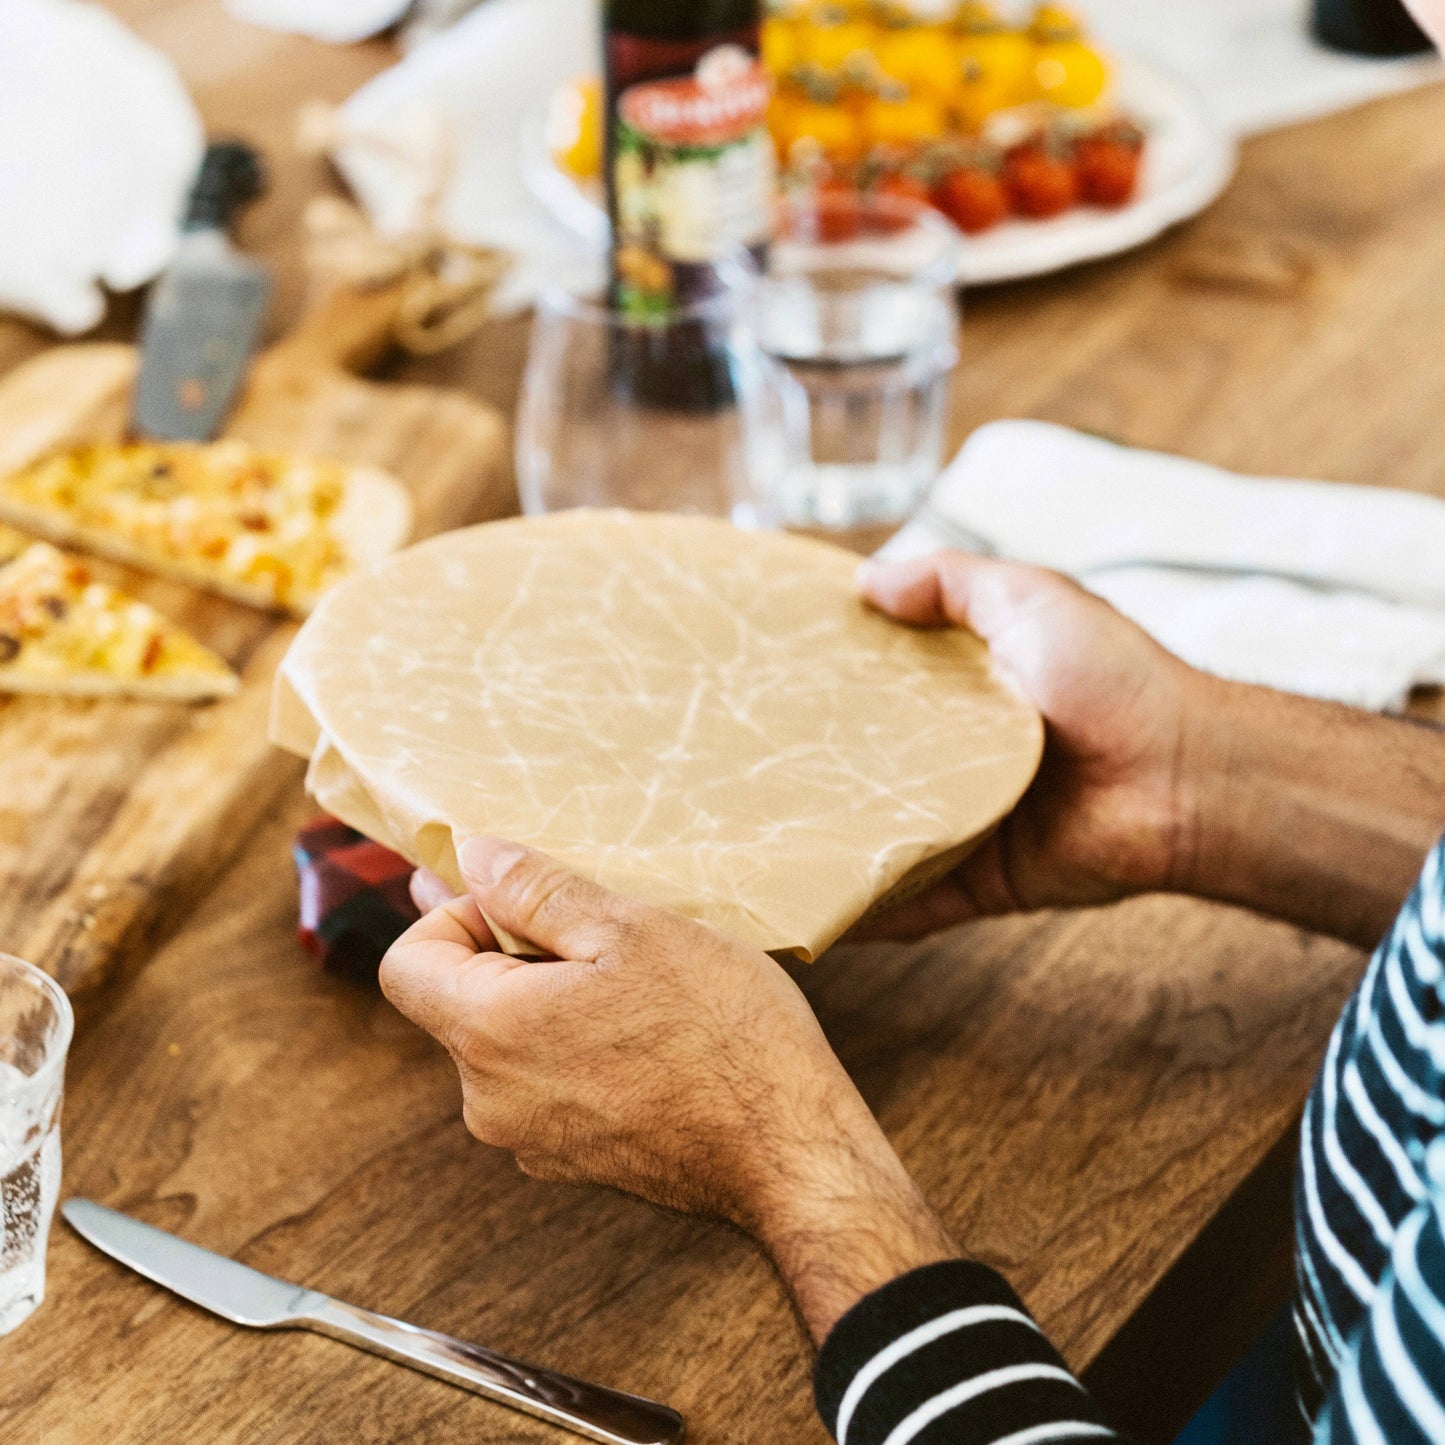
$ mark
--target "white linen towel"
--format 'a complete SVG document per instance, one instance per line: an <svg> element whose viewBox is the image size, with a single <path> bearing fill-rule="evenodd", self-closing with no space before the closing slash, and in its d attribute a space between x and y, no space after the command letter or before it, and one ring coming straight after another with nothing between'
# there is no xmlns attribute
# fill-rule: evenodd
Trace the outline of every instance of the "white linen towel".
<svg viewBox="0 0 1445 1445"><path fill-rule="evenodd" d="M457 24L417 45L400 64L380 74L347 100L341 115L350 131L406 148L410 138L441 123L449 128L457 144L457 170L445 200L443 221L459 240L509 249L515 261L493 298L493 309L503 314L529 306L548 278L571 272L589 251L549 216L528 185L523 149L529 125L540 131L549 96L563 83L599 69L601 48L598 6L573 0L489 0ZM416 175L372 144L342 145L333 158L374 223L384 232L404 231L415 219Z"/></svg>
<svg viewBox="0 0 1445 1445"><path fill-rule="evenodd" d="M1191 81L1208 100L1215 115L1237 135L1251 135L1311 119L1440 79L1445 69L1434 55L1384 59L1356 56L1328 49L1311 39L1308 20L1312 0L1209 0L1202 4L1162 6L1158 0L1090 0L1085 9L1089 26L1104 42L1120 50L1138 53Z"/></svg>
<svg viewBox="0 0 1445 1445"><path fill-rule="evenodd" d="M105 311L105 289L127 291L153 278L174 253L181 215L203 151L203 125L172 62L100 6L73 0L0 0L0 311L13 310L68 335L94 327Z"/></svg>
<svg viewBox="0 0 1445 1445"><path fill-rule="evenodd" d="M350 43L377 33L397 22L409 7L411 0L224 0L226 9L237 18L263 27L306 35L329 43Z"/></svg>
<svg viewBox="0 0 1445 1445"><path fill-rule="evenodd" d="M1239 476L1202 463L1120 445L1040 421L1002 421L978 429L942 476L923 511L881 550L884 558L917 555L977 538L1003 555L1048 566L1075 576L1191 664L1223 676L1375 709L1397 708L1416 685L1445 683L1445 501L1387 488ZM1218 569L1257 569L1256 575L1232 575Z"/></svg>

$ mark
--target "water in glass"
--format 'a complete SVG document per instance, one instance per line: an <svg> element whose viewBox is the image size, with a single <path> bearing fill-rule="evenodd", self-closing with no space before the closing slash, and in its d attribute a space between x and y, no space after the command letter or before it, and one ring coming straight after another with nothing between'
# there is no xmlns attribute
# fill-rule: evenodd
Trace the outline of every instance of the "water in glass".
<svg viewBox="0 0 1445 1445"><path fill-rule="evenodd" d="M45 975L18 960L0 955L0 1336L11 1332L30 1316L44 1299L46 1243L60 1188L61 1165L60 1121L65 1053L73 1024L69 1005L59 987Z"/></svg>
<svg viewBox="0 0 1445 1445"><path fill-rule="evenodd" d="M785 525L844 529L898 521L907 516L939 472L944 444L949 373L956 363L955 238L941 217L898 201L851 202L830 196L828 206L856 205L856 215L784 215L781 232L753 301L754 327L761 350L777 368L779 394L764 423L768 432L753 449L756 490L766 497L771 517Z"/></svg>

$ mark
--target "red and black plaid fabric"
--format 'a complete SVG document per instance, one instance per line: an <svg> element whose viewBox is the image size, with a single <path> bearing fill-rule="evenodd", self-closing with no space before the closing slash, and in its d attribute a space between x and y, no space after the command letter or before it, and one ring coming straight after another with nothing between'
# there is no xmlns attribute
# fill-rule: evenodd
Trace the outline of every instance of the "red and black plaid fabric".
<svg viewBox="0 0 1445 1445"><path fill-rule="evenodd" d="M391 944L420 916L407 889L413 866L408 861L333 818L321 816L302 830L292 847L300 884L299 937L303 946L328 970L361 981L375 981L381 959Z"/></svg>

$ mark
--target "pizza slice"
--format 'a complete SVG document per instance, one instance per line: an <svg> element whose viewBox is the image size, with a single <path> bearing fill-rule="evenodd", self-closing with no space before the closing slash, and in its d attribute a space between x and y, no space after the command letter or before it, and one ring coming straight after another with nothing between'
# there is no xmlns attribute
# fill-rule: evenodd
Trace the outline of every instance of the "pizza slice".
<svg viewBox="0 0 1445 1445"><path fill-rule="evenodd" d="M260 451L238 440L204 445L142 442L95 444L48 456L0 480L0 519L65 546L70 544L262 608L307 614L329 586L395 551L406 540L411 526L411 499L399 482L380 470Z"/></svg>
<svg viewBox="0 0 1445 1445"><path fill-rule="evenodd" d="M94 579L84 561L0 525L0 693L35 693L85 697L128 696L198 702L236 693L240 680L221 659L143 602Z"/></svg>

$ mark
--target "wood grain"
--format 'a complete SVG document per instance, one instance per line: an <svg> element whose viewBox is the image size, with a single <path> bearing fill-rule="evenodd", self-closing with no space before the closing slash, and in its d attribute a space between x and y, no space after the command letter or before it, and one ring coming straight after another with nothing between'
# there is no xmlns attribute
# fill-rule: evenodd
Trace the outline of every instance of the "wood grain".
<svg viewBox="0 0 1445 1445"><path fill-rule="evenodd" d="M371 993L324 977L294 944L295 894L285 850L308 807L300 801L259 830L220 887L77 1044L69 1084L66 1191L101 1199L259 1267L351 1300L675 1404L699 1445L801 1445L826 1439L812 1415L806 1353L782 1294L752 1246L727 1230L673 1218L604 1191L540 1185L466 1136L450 1061ZM956 931L915 948L843 948L798 974L829 1034L919 1182L969 1248L1008 1273L1076 1365L1090 1361L1239 1178L1284 1130L1316 1067L1318 1047L1359 966L1350 950L1209 906L1149 899L1096 914L1019 920ZM169 1298L104 1258L57 1223L47 1306L4 1345L0 1436L45 1442L306 1441L549 1442L563 1437L443 1385L308 1336L245 1334Z"/></svg>
<svg viewBox="0 0 1445 1445"><path fill-rule="evenodd" d="M192 629L242 671L240 695L210 708L16 697L0 704L0 935L10 948L51 971L76 998L96 989L136 943L166 921L169 904L213 875L234 846L299 775L294 762L268 746L266 724L272 674L294 629L280 619L120 569L103 570ZM505 426L497 412L462 394L431 387L367 382L342 371L340 363L370 360L384 345L396 316L396 295L382 291L329 297L301 319L296 332L260 359L227 433L272 448L382 465L411 486L420 536L510 509ZM133 349L113 342L60 347L35 358L0 380L0 455L12 467L55 446L122 436L136 364Z"/></svg>
<svg viewBox="0 0 1445 1445"><path fill-rule="evenodd" d="M816 1442L804 1350L774 1281L744 1240L598 1192L539 1186L466 1138L447 1061L375 998L317 975L293 943L295 897L285 846L308 806L285 788L285 808L263 819L216 890L139 972L125 976L74 1050L66 1128L67 1191L87 1193L267 1268L371 1305L673 1402L690 1416L692 1440L740 1445ZM1077 1365L1099 1358L1176 1266L1265 1159L1277 1159L1360 959L1348 950L1217 907L1148 898L1116 909L968 927L913 949L840 949L803 978L822 1020L920 1182L968 1247L1008 1271ZM1067 275L968 297L952 424L954 441L995 416L1038 415L1250 471L1376 481L1445 495L1445 91L1436 88L1248 143L1240 177L1208 216L1139 252ZM111 1265L57 1225L47 1305L1 1348L0 1435L24 1442L554 1442L560 1435L320 1338L247 1335L212 1321ZM305 195L328 182L321 167L285 159L282 143L300 100L340 97L391 58L385 43L330 49L245 29L208 0L119 0L115 7L176 56L216 129L238 129L272 149L277 189L246 223L247 240L282 267L283 298L300 296L293 227ZM510 411L518 384L527 323L500 323L455 352L397 369L408 382L456 386ZM1215 1275L1216 1325L1255 1323L1253 1281ZM1169 1396L1171 1383L1141 1374L1159 1350L1105 1358L1114 1387ZM1146 1311L1157 1346L1190 1347L1195 1321ZM46 868L65 871L70 825L62 818L35 840ZM40 349L38 332L0 325L0 367ZM1139 1412L1162 1443L1172 1425L1166 1408ZM120 338L134 315L122 304L107 329Z"/></svg>

